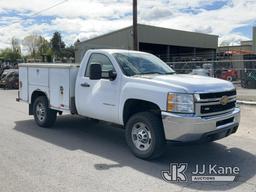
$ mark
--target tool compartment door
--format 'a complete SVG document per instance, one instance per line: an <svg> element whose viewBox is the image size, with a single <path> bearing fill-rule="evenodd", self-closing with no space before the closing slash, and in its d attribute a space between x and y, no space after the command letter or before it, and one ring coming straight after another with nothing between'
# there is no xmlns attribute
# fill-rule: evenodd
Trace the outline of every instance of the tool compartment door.
<svg viewBox="0 0 256 192"><path fill-rule="evenodd" d="M61 110L69 110L70 106L69 100L70 98L70 86L69 82L70 78L70 70L67 68L62 68L64 69L58 68L50 68L49 71L49 75L50 75L49 79L50 95L50 106L53 108Z"/></svg>
<svg viewBox="0 0 256 192"><path fill-rule="evenodd" d="M24 101L28 102L28 68L26 67L20 67L19 70L19 98Z"/></svg>

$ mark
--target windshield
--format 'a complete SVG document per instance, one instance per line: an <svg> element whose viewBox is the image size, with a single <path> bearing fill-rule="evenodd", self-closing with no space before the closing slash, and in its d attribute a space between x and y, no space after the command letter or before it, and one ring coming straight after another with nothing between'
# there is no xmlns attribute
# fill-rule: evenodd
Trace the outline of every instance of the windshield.
<svg viewBox="0 0 256 192"><path fill-rule="evenodd" d="M148 74L161 74L163 75L176 73L168 65L154 55L142 53L132 53L126 52L128 53L114 53L113 55L119 64L121 68L125 75L130 76Z"/></svg>

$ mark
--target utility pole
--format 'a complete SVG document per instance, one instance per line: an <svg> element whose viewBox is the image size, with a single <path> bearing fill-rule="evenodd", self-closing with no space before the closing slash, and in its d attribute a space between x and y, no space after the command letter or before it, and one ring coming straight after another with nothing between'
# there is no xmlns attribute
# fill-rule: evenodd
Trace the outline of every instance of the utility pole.
<svg viewBox="0 0 256 192"><path fill-rule="evenodd" d="M137 45L138 41L138 37L137 24L137 0L133 0L133 48L134 50L138 50L138 43Z"/></svg>

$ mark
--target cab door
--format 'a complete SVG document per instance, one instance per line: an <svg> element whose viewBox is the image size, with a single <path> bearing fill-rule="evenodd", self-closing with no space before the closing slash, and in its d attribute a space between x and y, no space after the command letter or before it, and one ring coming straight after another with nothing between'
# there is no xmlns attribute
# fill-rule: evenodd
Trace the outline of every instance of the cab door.
<svg viewBox="0 0 256 192"><path fill-rule="evenodd" d="M118 123L118 109L120 89L120 78L118 74L115 80L110 80L108 77L108 71L112 70L114 72L116 71L114 66L109 57L102 53L92 53L89 59L84 72L78 80L78 84L76 88L76 94L78 94L78 101L76 101L78 110L80 115L92 118ZM91 64L101 64L102 68L102 78L99 80L91 80L89 77L89 70Z"/></svg>

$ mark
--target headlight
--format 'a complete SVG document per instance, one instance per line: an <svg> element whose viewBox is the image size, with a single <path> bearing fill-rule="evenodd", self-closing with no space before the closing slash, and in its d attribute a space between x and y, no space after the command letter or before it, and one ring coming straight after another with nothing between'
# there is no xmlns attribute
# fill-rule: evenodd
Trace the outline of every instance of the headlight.
<svg viewBox="0 0 256 192"><path fill-rule="evenodd" d="M168 94L167 103L167 111L171 112L184 113L194 113L194 98L192 94L174 93L170 93Z"/></svg>

